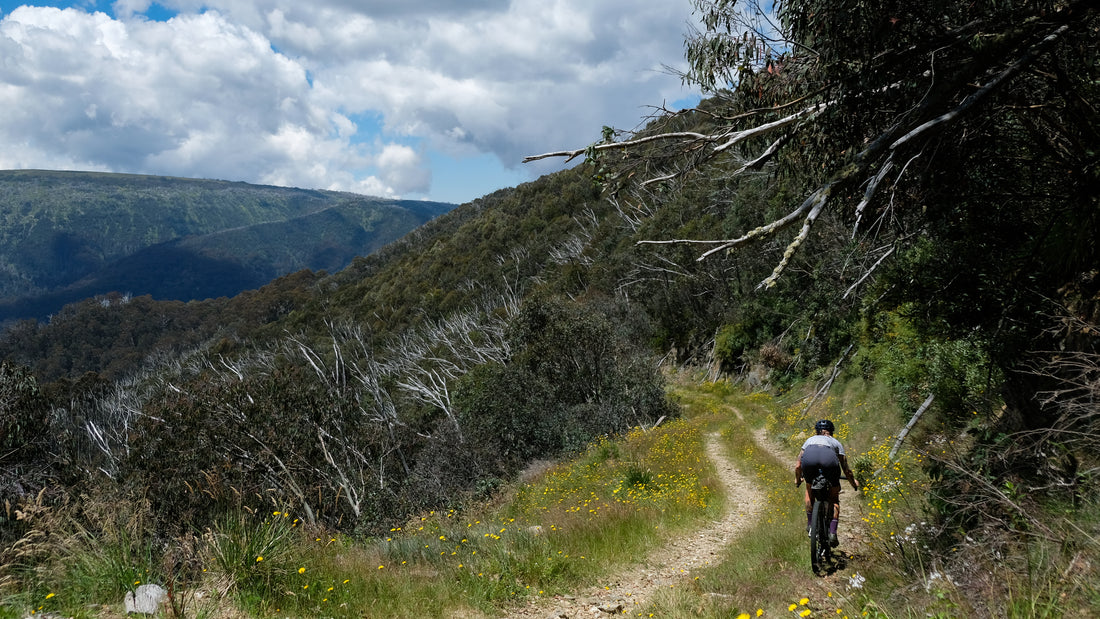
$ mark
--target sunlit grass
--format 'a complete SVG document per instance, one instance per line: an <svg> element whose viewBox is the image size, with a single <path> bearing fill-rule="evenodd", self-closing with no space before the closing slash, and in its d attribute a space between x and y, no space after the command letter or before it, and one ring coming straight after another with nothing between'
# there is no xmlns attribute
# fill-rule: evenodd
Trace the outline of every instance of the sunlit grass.
<svg viewBox="0 0 1100 619"><path fill-rule="evenodd" d="M882 403L870 404L869 394L838 384L840 396L824 399L806 414L804 399L778 398L762 393L747 394L728 385L712 384L697 389L689 387L677 393L688 415L719 416L727 452L743 471L749 472L765 499L763 513L738 538L716 564L698 573L692 594L667 592L653 602L654 616L733 617L856 617L889 616L876 600L892 601L892 592L903 587L890 553L890 530L886 530L873 556L848 557L837 572L825 580L810 571L802 491L794 486L793 467L800 443L811 433L814 420L825 416L834 420L850 454L862 454L868 444L875 449L869 456L873 469L867 494L861 498L848 493L846 500L866 502L861 510L885 529L897 529L899 520L919 507L917 499L908 504L904 497L919 494L925 480L908 454L901 463L886 463L881 445L892 446L892 438L884 433ZM790 458L777 458L755 442L753 430L764 430L769 441ZM933 608L922 602L918 607Z"/></svg>
<svg viewBox="0 0 1100 619"><path fill-rule="evenodd" d="M724 495L704 448L708 435L718 433L727 454L763 495L763 509L725 550L680 585L656 592L639 616L682 617L949 617L973 613L973 603L922 547L919 516L928 484L919 458L903 450L894 461L886 457L894 442L881 403L859 385L837 384L837 397L823 399L810 414L802 414L802 400L744 393L737 387L721 382L674 387L672 395L682 404L685 416L656 428L635 429L624 437L604 437L570 460L554 465L529 482L511 487L493 503L422 514L376 539L353 538L298 526L294 515L278 509L242 514L213 525L203 536L203 580L186 584L205 601L189 608L194 616L364 617L498 617L533 599L571 593L596 585L616 570L642 561L652 550L716 519L727 505L735 511L744 497ZM794 486L792 469L799 442L820 415L834 419L865 481L863 496L846 495L846 501L859 501L869 543L838 572L824 579L810 572L801 491ZM1011 616L1062 616L1070 600L1100 602L1093 564L1082 550L1020 540L1003 548L1005 561L989 561L981 548L966 548L991 576L990 596ZM73 586L73 575L94 574L96 582L135 584L157 567L148 555L103 555L111 549L75 544L55 564L67 567L0 605L0 617L59 612L66 616L95 617L85 585ZM1063 525L1094 532L1098 524L1076 512ZM761 431L780 449L778 459L755 441Z"/></svg>
<svg viewBox="0 0 1100 619"><path fill-rule="evenodd" d="M222 553L210 569L234 577L229 580L253 586L236 586L237 600L250 614L290 616L492 616L529 599L568 592L591 583L617 567L637 562L651 550L718 513L724 501L703 445L707 419L673 420L655 428L637 428L624 437L599 439L575 459L555 465L531 482L518 486L508 499L493 505L424 514L374 540L352 540L319 533L312 541L298 528L292 548L270 542L289 520L285 514L253 516L250 529L238 520L217 530ZM263 575L256 583L249 580L252 575Z"/></svg>

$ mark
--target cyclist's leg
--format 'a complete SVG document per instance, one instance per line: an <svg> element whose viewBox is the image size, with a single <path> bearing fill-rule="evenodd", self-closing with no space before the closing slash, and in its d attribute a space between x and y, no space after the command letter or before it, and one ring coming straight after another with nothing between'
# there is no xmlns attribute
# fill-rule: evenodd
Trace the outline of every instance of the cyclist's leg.
<svg viewBox="0 0 1100 619"><path fill-rule="evenodd" d="M804 480L804 486L805 490L804 499L807 526L806 527L807 531L809 531L811 523L812 511L811 482Z"/></svg>
<svg viewBox="0 0 1100 619"><path fill-rule="evenodd" d="M830 496L829 498L832 509L831 514L831 519L835 521L840 519L840 485L830 487Z"/></svg>
<svg viewBox="0 0 1100 619"><path fill-rule="evenodd" d="M840 488L839 483L830 487L830 502L832 509L831 518L828 527L828 531L830 544L834 546L838 544L837 533L840 514Z"/></svg>
<svg viewBox="0 0 1100 619"><path fill-rule="evenodd" d="M805 452L803 452L799 463L805 491L804 496L804 503L806 515L806 530L809 531L811 522L812 510L811 485L815 474L811 471L817 470L814 467L813 462L807 459Z"/></svg>

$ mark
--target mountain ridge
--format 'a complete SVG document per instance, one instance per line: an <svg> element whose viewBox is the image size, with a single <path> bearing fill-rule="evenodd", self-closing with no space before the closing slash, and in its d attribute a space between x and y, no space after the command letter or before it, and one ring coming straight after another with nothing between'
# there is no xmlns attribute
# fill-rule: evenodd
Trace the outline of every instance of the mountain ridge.
<svg viewBox="0 0 1100 619"><path fill-rule="evenodd" d="M425 222L454 208L452 204L371 197L345 192L249 184L240 182L145 175L66 171L0 170L0 302L0 321L46 317L68 303L110 292L184 301L225 296L261 286L274 278L301 269L337 271L357 256L369 254ZM176 276L173 266L188 266Z"/></svg>

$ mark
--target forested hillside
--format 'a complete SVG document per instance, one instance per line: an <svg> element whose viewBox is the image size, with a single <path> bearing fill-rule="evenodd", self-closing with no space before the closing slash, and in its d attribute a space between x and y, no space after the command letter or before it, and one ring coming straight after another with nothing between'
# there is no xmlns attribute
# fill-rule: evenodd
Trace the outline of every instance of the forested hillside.
<svg viewBox="0 0 1100 619"><path fill-rule="evenodd" d="M169 545L220 516L279 505L319 528L366 535L384 533L416 514L487 496L533 461L576 452L593 440L678 413L663 391L662 367L693 366L749 389L808 393L792 424L809 423L837 377L877 385L897 407L885 427L912 428L905 445L919 458L930 489L919 507L931 561L950 566L958 539L979 540L1029 576L1038 547L1067 572L1100 557L1096 494L1100 299L1100 110L1100 9L1095 2L866 3L807 0L778 5L779 44L761 15L737 12L731 2L695 1L707 29L688 38L689 80L708 94L696 109L661 113L638 135L607 130L593 145L541 156L586 157L578 167L465 204L336 273L291 275L236 298L176 303L111 297L69 306L46 325L22 324L5 335L0 419L3 499L59 506L84 494L142 506L150 537ZM9 520L0 525L0 542L12 549L34 526Z"/></svg>
<svg viewBox="0 0 1100 619"><path fill-rule="evenodd" d="M0 172L0 320L47 317L66 304L110 292L184 301L229 296L258 287L277 277L300 269L339 270L355 256L371 253L433 217L449 210L453 205L381 199L344 193L260 186L241 183L131 175L26 170Z"/></svg>

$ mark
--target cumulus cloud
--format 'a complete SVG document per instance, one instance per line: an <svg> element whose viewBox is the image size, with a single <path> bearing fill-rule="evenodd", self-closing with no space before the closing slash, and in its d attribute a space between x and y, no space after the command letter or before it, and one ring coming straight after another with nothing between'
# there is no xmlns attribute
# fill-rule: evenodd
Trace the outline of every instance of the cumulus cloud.
<svg viewBox="0 0 1100 619"><path fill-rule="evenodd" d="M431 180L430 170L426 168L421 154L407 146L390 144L383 148L377 159L377 166L381 173L383 181L399 193L411 192L418 193L424 192L429 188Z"/></svg>
<svg viewBox="0 0 1100 619"><path fill-rule="evenodd" d="M144 18L150 0L118 0L112 16L75 9L21 7L0 20L0 124L0 137L11 147L0 153L0 167L57 167L171 174L362 191L387 195L432 195L426 150L464 158L491 152L506 166L517 166L524 155L582 145L596 139L603 124L632 128L645 113L642 106L684 96L678 79L660 68L679 59L690 10L689 0L479 0L470 2L383 0L164 0L157 3L180 14L165 23ZM378 118L378 127L361 127L362 117Z"/></svg>
<svg viewBox="0 0 1100 619"><path fill-rule="evenodd" d="M210 177L229 177L259 180L322 156L332 163L352 161L357 157L340 130L348 121L337 112L315 104L303 65L273 50L265 36L230 22L216 12L182 16L169 23L115 20L102 13L22 7L0 22L0 45L6 61L0 67L0 105L11 112L0 117L0 132L23 149L32 160L48 159L51 153L59 153L72 162L88 162L101 168ZM328 177L315 177L311 185L329 185ZM17 163L9 150L3 164Z"/></svg>

